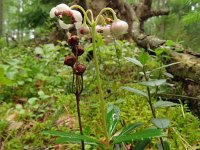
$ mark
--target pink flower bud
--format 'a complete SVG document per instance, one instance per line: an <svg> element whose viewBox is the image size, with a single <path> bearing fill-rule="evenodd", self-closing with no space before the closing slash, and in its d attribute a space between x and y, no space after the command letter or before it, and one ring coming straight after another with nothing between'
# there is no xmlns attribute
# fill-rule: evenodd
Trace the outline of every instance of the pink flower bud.
<svg viewBox="0 0 200 150"><path fill-rule="evenodd" d="M114 21L111 25L111 33L115 36L123 35L123 34L127 33L128 29L128 25L127 22L120 20L116 20L118 21Z"/></svg>
<svg viewBox="0 0 200 150"><path fill-rule="evenodd" d="M98 33L103 33L103 27L99 25L98 24L95 28Z"/></svg>
<svg viewBox="0 0 200 150"><path fill-rule="evenodd" d="M90 32L89 27L86 25L82 25L78 30L79 33L85 35L89 34Z"/></svg>
<svg viewBox="0 0 200 150"><path fill-rule="evenodd" d="M105 25L107 26L103 26L102 30L103 28L103 35L106 36L111 35L111 29L110 31L111 27L110 25Z"/></svg>

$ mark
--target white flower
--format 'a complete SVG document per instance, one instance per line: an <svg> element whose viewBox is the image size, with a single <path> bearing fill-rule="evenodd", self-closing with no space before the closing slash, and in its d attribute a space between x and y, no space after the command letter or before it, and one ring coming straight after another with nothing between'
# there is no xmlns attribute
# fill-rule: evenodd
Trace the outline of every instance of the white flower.
<svg viewBox="0 0 200 150"><path fill-rule="evenodd" d="M66 29L68 29L72 27L74 25L70 24L66 24L61 20L59 20L59 24L61 28Z"/></svg>
<svg viewBox="0 0 200 150"><path fill-rule="evenodd" d="M128 25L127 22L120 20L118 20L114 22L111 24L111 33L116 36L122 35L126 33L127 33L128 29Z"/></svg>
<svg viewBox="0 0 200 150"><path fill-rule="evenodd" d="M61 11L71 10L71 8L67 5L62 3L62 4L57 5L56 8L57 10L63 12Z"/></svg>
<svg viewBox="0 0 200 150"><path fill-rule="evenodd" d="M82 16L80 12L75 10L72 10L73 15L75 19L75 24L74 22L76 29L79 29L81 27L83 18L82 17Z"/></svg>
<svg viewBox="0 0 200 150"><path fill-rule="evenodd" d="M68 17L70 18L72 23L75 25L76 29L79 29L81 27L83 18L82 17L81 13L80 12L75 10L71 10L71 8L67 5L62 3L51 9L50 13L50 17L52 18L59 15L59 23L61 27L61 28L66 29L67 29L73 26L72 24L65 24L65 22L61 19L65 17L62 16Z"/></svg>
<svg viewBox="0 0 200 150"><path fill-rule="evenodd" d="M50 17L53 18L57 15L54 14L58 12L59 11L55 8L57 7L53 7L50 12Z"/></svg>

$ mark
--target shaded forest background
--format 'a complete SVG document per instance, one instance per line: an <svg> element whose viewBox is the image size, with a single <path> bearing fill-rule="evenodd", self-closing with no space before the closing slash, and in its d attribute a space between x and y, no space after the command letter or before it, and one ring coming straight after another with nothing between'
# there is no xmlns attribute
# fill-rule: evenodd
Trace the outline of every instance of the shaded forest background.
<svg viewBox="0 0 200 150"><path fill-rule="evenodd" d="M17 43L31 39L35 39L39 38L40 40L50 38L46 37L49 36L55 28L50 21L49 14L49 10L54 6L59 3L69 3L73 1L67 0L61 0L57 1L49 0L19 0L15 1L11 0L0 0L1 5L0 14L0 35L7 45L12 41ZM199 42L200 40L200 5L198 0L154 0L152 4L153 9L170 9L170 14L166 16L156 17L151 18L146 22L144 26L145 30L148 34L158 35L160 38L167 39L183 44L185 47L189 47L198 53L200 50ZM128 0L127 2L134 5L140 1L138 0ZM3 41L1 45L2 47Z"/></svg>

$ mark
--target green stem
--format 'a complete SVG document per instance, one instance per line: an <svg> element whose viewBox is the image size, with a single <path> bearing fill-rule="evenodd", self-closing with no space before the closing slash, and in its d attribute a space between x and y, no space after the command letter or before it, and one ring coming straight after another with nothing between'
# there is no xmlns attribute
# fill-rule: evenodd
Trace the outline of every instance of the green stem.
<svg viewBox="0 0 200 150"><path fill-rule="evenodd" d="M115 20L117 20L117 17L115 11L111 8L107 7L107 8L102 9L98 15L95 21L95 23L98 23L99 19L100 16L106 11L110 11L112 13L114 21Z"/></svg>
<svg viewBox="0 0 200 150"><path fill-rule="evenodd" d="M106 136L107 148L109 147L109 138L106 126L106 116L105 103L103 93L101 80L100 75L98 60L96 46L96 31L95 29L96 25L94 22L91 27L92 29L92 36L93 52L95 64L95 68L97 80L98 88L99 92L99 96L100 108L102 119L101 118L102 122L103 128L105 136Z"/></svg>
<svg viewBox="0 0 200 150"><path fill-rule="evenodd" d="M151 97L150 89L147 85L148 100L148 104L149 102L150 108L154 119L155 117L156 119L156 114L155 109L154 109L152 104ZM143 67L143 71L144 75L146 81L149 81L149 79L146 73L145 67ZM160 142L162 146L163 150L165 150L163 138L162 140L162 137L158 138L160 139Z"/></svg>

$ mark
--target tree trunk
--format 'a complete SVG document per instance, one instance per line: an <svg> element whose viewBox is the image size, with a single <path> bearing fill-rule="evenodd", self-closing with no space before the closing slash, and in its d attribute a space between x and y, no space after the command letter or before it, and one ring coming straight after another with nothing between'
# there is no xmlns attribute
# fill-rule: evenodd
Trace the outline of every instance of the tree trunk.
<svg viewBox="0 0 200 150"><path fill-rule="evenodd" d="M3 35L3 0L0 0L0 37L4 36Z"/></svg>
<svg viewBox="0 0 200 150"><path fill-rule="evenodd" d="M156 10L152 10L152 0L142 0L137 4L133 6L130 5L123 0L95 0L94 3L87 2L87 7L91 9L96 13L93 14L97 14L101 9L105 7L110 7L114 9L120 19L128 21L129 27L128 36L132 38L137 44L139 46L146 49L147 51L151 50L155 50L157 48L161 48L168 49L170 53L168 54L172 57L168 63L178 62L182 62L175 66L168 67L168 72L174 75L175 79L182 81L183 88L185 91L186 95L196 97L196 101L195 99L192 105L199 109L197 109L197 114L200 114L200 89L199 91L200 83L200 54L196 54L185 49L182 45L174 44L170 47L166 45L166 40L161 39L153 35L147 35L144 30L143 26L145 21L152 17L164 15L168 15L169 11L165 9ZM164 3L166 1L161 1Z"/></svg>

